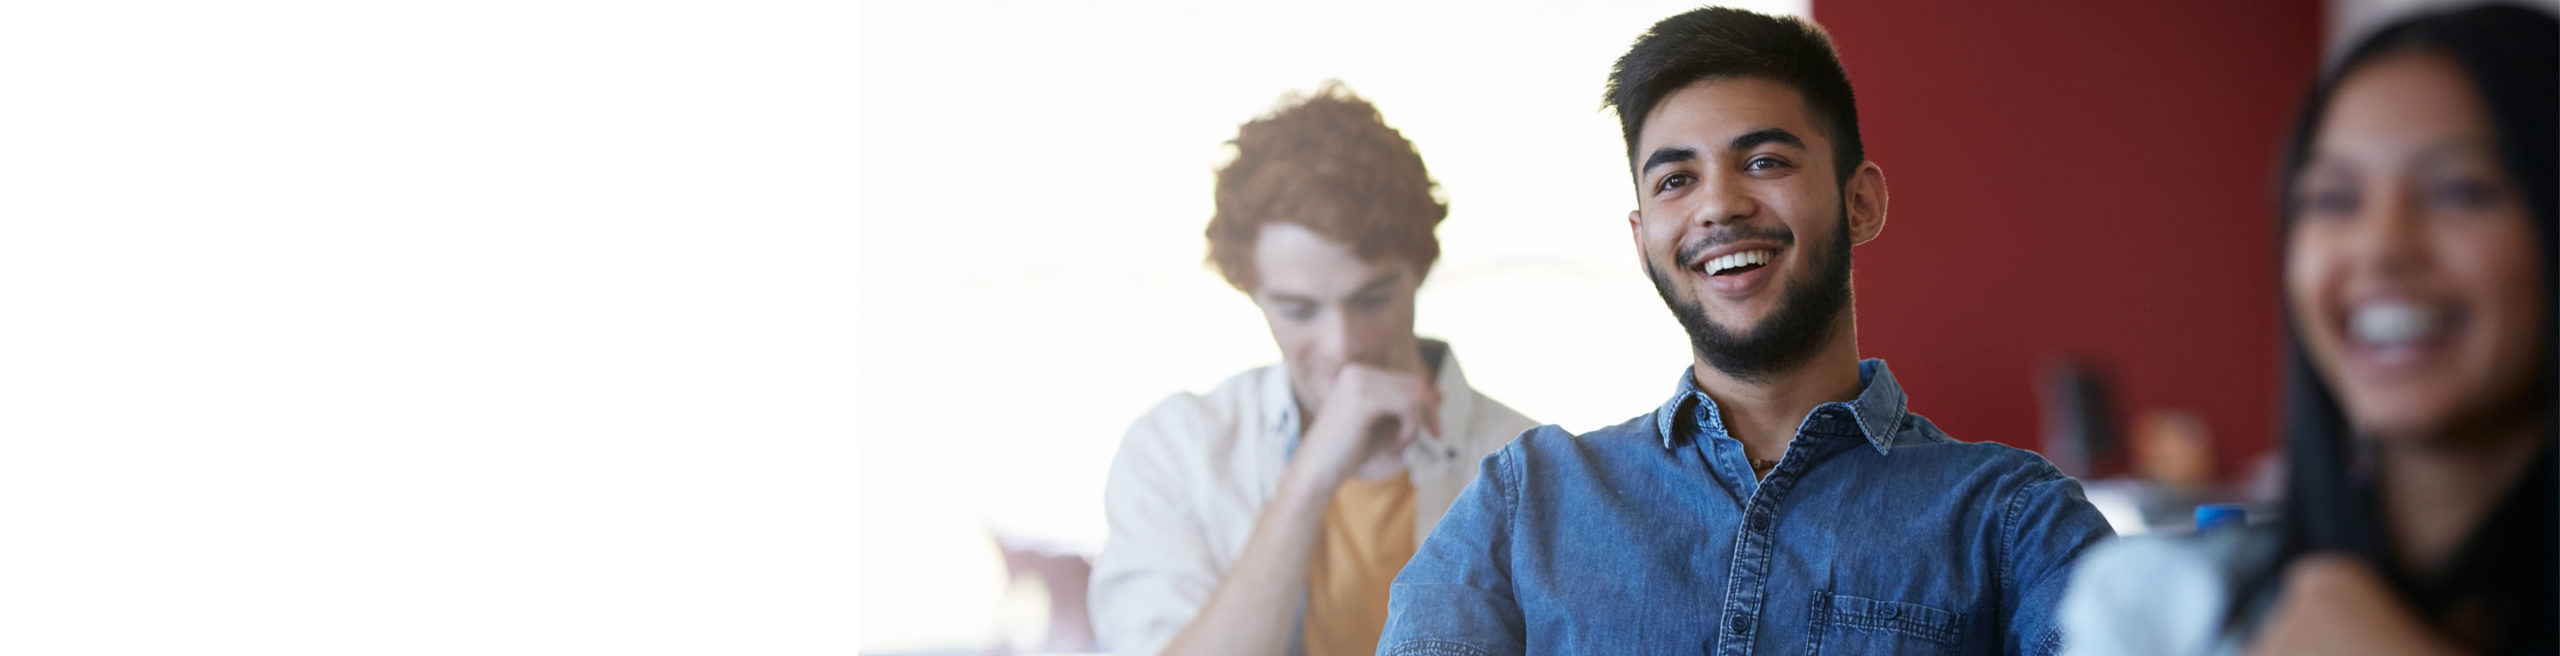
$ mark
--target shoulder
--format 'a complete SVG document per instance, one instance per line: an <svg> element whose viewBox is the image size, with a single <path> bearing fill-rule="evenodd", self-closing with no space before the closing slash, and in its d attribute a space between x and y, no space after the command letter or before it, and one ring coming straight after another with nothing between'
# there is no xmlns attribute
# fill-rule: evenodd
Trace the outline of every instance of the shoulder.
<svg viewBox="0 0 2560 656"><path fill-rule="evenodd" d="M2215 652L2223 632L2219 630L2239 575L2253 561L2252 554L2272 544L2270 535L2254 531L2229 531L2206 536L2138 536L2109 541L2091 550L2078 561L2060 611L2061 622L2075 653L2090 656L2118 654L2199 654Z"/></svg>
<svg viewBox="0 0 2560 656"><path fill-rule="evenodd" d="M1206 394L1176 392L1166 396L1133 423L1123 438L1120 451L1124 460L1135 454L1151 454L1158 458L1173 458L1182 453L1205 454L1231 447L1245 428L1259 421L1271 367L1258 367L1231 376Z"/></svg>
<svg viewBox="0 0 2560 656"><path fill-rule="evenodd" d="M1613 426L1576 434L1554 424L1541 425L1528 429L1497 453L1517 466L1536 466L1549 469L1570 468L1585 464L1595 464L1657 453L1661 450L1659 432L1654 428L1652 415L1643 415Z"/></svg>
<svg viewBox="0 0 2560 656"><path fill-rule="evenodd" d="M1539 425L1520 435L1518 443L1524 450L1545 453L1583 452L1626 448L1630 446L1649 444L1660 445L1660 436L1653 424L1653 415L1648 414L1631 418L1618 424L1578 434L1573 433L1555 424Z"/></svg>
<svg viewBox="0 0 2560 656"><path fill-rule="evenodd" d="M1123 440L1123 450L1139 447L1163 446L1195 439L1212 425L1225 423L1216 405L1207 401L1203 396L1189 392L1175 392L1165 397L1133 423Z"/></svg>
<svg viewBox="0 0 2560 656"><path fill-rule="evenodd" d="M1616 426L1576 436L1557 424L1531 426L1481 460L1477 484L1491 487L1506 506L1522 503L1526 488L1552 489L1556 485L1572 486L1590 483L1589 473L1602 469L1613 459L1609 452L1630 441ZM1545 497L1550 495L1536 495L1529 498Z"/></svg>
<svg viewBox="0 0 2560 656"><path fill-rule="evenodd" d="M1909 456L1913 459L1925 461L1938 468L1960 472L1972 478L2000 483L2004 489L2072 479L2043 457L2034 452L1994 442L1969 442L1958 440L1942 431L1925 417L1917 413L1909 413L1898 429L1892 452L1893 457Z"/></svg>
<svg viewBox="0 0 2560 656"><path fill-rule="evenodd" d="M1993 519L2003 541L2026 539L2059 550L2060 556L2076 553L2113 533L2101 512L2088 502L2079 482L2037 453L1997 443L1961 441L1948 437L1915 413L1907 421L1889 455L1876 461L1897 473L1895 479L1915 484L1975 508L1981 517Z"/></svg>

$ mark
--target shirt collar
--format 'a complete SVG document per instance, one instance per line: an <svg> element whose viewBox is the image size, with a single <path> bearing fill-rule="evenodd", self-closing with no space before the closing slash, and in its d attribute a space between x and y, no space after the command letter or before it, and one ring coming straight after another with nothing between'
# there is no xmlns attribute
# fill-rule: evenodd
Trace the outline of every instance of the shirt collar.
<svg viewBox="0 0 2560 656"><path fill-rule="evenodd" d="M1298 413L1287 365L1283 362L1263 368L1261 385L1262 395L1261 403L1263 424L1271 437L1283 438L1289 452L1294 453L1296 438L1300 431Z"/></svg>
<svg viewBox="0 0 2560 656"><path fill-rule="evenodd" d="M1867 359L1859 363L1861 393L1850 402L1830 402L1815 407L1800 426L1799 431L1825 414L1826 410L1845 410L1853 420L1860 434L1881 454L1889 453L1899 426L1907 412L1907 399L1883 359ZM1664 447L1674 447L1678 424L1690 411L1690 405L1695 404L1703 409L1705 418L1700 425L1720 436L1724 430L1720 412L1714 400L1695 384L1693 367L1682 372L1674 396L1655 412L1655 423Z"/></svg>

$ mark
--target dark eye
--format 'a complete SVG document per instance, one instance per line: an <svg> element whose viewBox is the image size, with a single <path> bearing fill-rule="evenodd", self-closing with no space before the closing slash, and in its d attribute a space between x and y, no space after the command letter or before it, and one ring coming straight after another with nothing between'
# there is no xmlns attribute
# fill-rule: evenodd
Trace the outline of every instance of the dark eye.
<svg viewBox="0 0 2560 656"><path fill-rule="evenodd" d="M2434 184L2428 193L2434 202L2457 208L2476 209L2492 204L2496 200L2497 190L2485 180L2465 177L2445 181Z"/></svg>
<svg viewBox="0 0 2560 656"><path fill-rule="evenodd" d="M1667 192L1687 186L1693 180L1687 173L1676 173L1665 177L1659 184L1660 191Z"/></svg>
<svg viewBox="0 0 2560 656"><path fill-rule="evenodd" d="M1348 304L1351 309L1363 311L1376 309L1386 304L1387 298L1384 294L1376 294L1356 297Z"/></svg>
<svg viewBox="0 0 2560 656"><path fill-rule="evenodd" d="M2341 217L2350 215L2357 211L2360 201L2359 194L2354 188L2342 185L2307 188L2297 199L2297 204L2304 215L2315 217Z"/></svg>
<svg viewBox="0 0 2560 656"><path fill-rule="evenodd" d="M1284 318L1294 321L1302 322L1312 319L1315 309L1312 304L1302 303L1288 303L1281 306L1281 314Z"/></svg>
<svg viewBox="0 0 2560 656"><path fill-rule="evenodd" d="M1758 157L1746 162L1745 170L1752 171L1769 170L1783 167L1787 163L1774 157Z"/></svg>

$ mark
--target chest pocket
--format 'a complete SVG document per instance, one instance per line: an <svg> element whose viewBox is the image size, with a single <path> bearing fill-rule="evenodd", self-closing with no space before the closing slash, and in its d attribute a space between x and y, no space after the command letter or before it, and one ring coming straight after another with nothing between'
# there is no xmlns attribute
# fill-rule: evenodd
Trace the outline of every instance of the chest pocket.
<svg viewBox="0 0 2560 656"><path fill-rule="evenodd" d="M1824 591L1814 593L1810 617L1808 654L1957 654L1965 634L1966 614L1917 604L1878 600Z"/></svg>

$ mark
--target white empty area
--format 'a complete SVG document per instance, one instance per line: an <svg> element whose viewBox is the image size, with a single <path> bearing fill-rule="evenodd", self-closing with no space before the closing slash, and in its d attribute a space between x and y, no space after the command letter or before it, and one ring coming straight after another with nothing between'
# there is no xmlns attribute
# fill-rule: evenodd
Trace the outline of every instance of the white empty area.
<svg viewBox="0 0 2560 656"><path fill-rule="evenodd" d="M35 2L0 5L0 647L0 654L836 654L854 648L854 331L854 15L846 4L779 2L660 3L466 0L434 3L250 2Z"/></svg>

